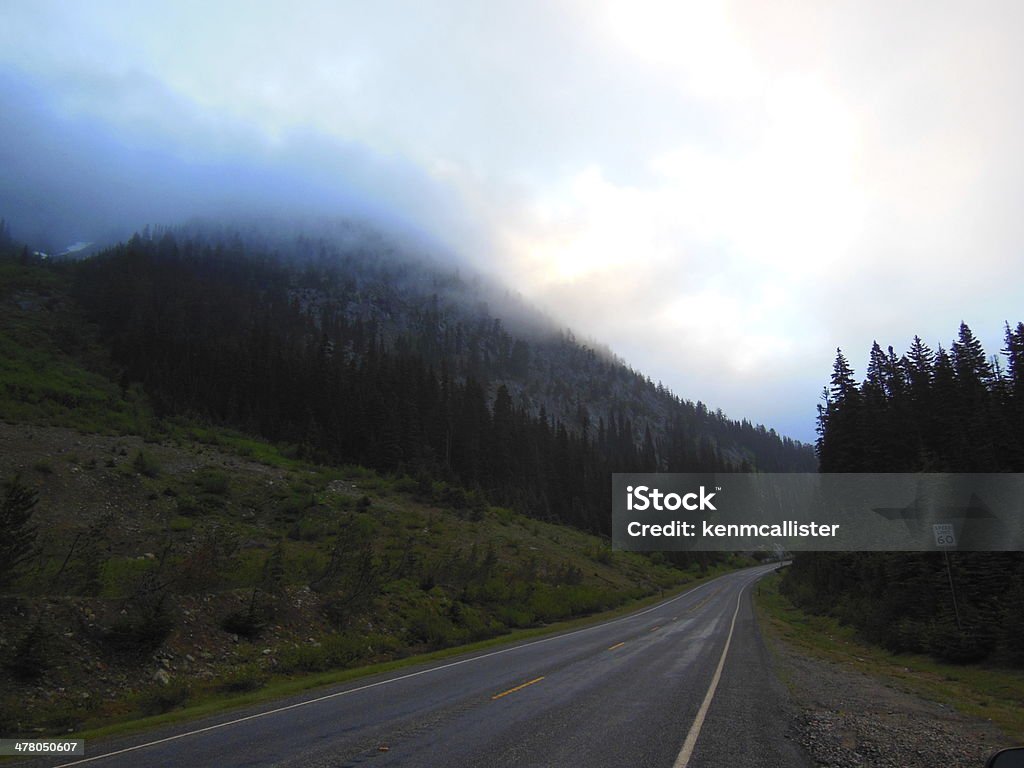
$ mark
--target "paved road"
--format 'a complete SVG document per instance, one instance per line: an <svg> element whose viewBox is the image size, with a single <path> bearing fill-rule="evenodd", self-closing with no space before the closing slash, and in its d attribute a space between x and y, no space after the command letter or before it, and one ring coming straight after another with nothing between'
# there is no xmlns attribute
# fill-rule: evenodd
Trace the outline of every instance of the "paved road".
<svg viewBox="0 0 1024 768"><path fill-rule="evenodd" d="M749 601L754 581L771 568L761 567L724 575L683 595L622 618L557 636L353 682L330 692L280 704L241 718L238 714L160 734L102 748L108 755L90 754L86 759L62 764L108 768L300 766L312 768L350 766L567 766L608 767L809 766L798 746L786 739L785 692L773 677Z"/></svg>

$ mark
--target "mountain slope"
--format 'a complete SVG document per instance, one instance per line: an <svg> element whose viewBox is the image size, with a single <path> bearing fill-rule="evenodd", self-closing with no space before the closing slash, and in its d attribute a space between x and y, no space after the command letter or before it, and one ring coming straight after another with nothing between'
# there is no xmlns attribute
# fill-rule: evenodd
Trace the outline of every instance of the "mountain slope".
<svg viewBox="0 0 1024 768"><path fill-rule="evenodd" d="M6 499L24 499L32 514L19 528L18 566L0 569L0 690L0 732L9 735L125 720L194 702L279 686L282 680L487 638L615 606L698 577L728 558L715 555L643 556L612 551L598 533L607 525L608 472L657 463L664 439L654 419L632 422L645 397L668 399L623 367L548 330L527 315L501 324L466 297L483 295L453 276L441 299L444 274L417 263L400 270L380 247L342 254L297 241L315 257L254 251L239 239L143 237L80 262L36 258L0 229L0 474ZM558 380L582 371L612 371L588 385L616 405L587 424L545 415L561 407ZM709 434L694 458L719 468L728 462ZM600 414L583 387L566 405ZM559 364L558 355L586 361L576 368ZM423 297L424 278L439 297Z"/></svg>

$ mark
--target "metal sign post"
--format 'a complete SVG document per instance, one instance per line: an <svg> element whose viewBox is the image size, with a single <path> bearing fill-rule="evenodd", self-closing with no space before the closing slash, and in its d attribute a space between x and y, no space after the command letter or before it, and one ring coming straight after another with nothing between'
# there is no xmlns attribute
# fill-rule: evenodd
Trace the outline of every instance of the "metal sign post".
<svg viewBox="0 0 1024 768"><path fill-rule="evenodd" d="M953 524L943 523L945 524L933 524L933 530L936 546L942 548L944 553L946 568L950 586L955 616L957 624L958 630L962 632L962 626L958 606L954 582L951 567L949 553L949 547L956 547L956 539Z"/></svg>

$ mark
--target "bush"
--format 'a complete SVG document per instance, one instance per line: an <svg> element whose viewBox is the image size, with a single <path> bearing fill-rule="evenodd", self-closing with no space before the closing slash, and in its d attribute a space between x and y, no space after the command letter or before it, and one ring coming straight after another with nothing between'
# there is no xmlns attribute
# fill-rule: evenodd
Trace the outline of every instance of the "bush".
<svg viewBox="0 0 1024 768"><path fill-rule="evenodd" d="M172 631L174 624L173 619L162 598L152 604L138 607L116 621L106 633L106 640L112 647L121 652L147 653L159 647Z"/></svg>
<svg viewBox="0 0 1024 768"><path fill-rule="evenodd" d="M218 691L236 693L248 692L260 689L267 683L268 676L257 664L247 664L238 668L222 678L217 686Z"/></svg>
<svg viewBox="0 0 1024 768"><path fill-rule="evenodd" d="M5 737L10 737L24 730L24 726L22 720L25 716L25 709L22 701L14 696L6 697L0 699L0 736Z"/></svg>
<svg viewBox="0 0 1024 768"><path fill-rule="evenodd" d="M187 684L179 682L173 682L169 684L153 688L138 696L138 706L141 712L146 715L156 715L168 712L185 704L191 696L191 691Z"/></svg>
<svg viewBox="0 0 1024 768"><path fill-rule="evenodd" d="M419 491L420 486L417 480L407 476L405 476L395 481L392 486L393 490L399 493L411 495L416 495Z"/></svg>
<svg viewBox="0 0 1024 768"><path fill-rule="evenodd" d="M227 474L219 469L211 468L205 468L197 474L195 482L199 489L204 493L219 496L224 496L228 495L230 488L229 478Z"/></svg>
<svg viewBox="0 0 1024 768"><path fill-rule="evenodd" d="M178 497L175 502L177 511L180 516L190 517L200 515L204 512L204 508L194 496L186 494Z"/></svg>
<svg viewBox="0 0 1024 768"><path fill-rule="evenodd" d="M926 639L927 649L936 660L957 664L966 664L980 661L988 657L994 648L995 643L993 633L965 627L962 631L952 622L941 622L932 625Z"/></svg>
<svg viewBox="0 0 1024 768"><path fill-rule="evenodd" d="M30 681L39 678L49 666L48 654L49 640L49 634L42 626L40 622L36 622L33 626L14 646L8 657L4 659L3 666L17 679L24 681Z"/></svg>
<svg viewBox="0 0 1024 768"><path fill-rule="evenodd" d="M279 656L279 667L286 672L301 672L306 673L323 671L329 668L321 648L314 645L304 645L296 648L285 649Z"/></svg>
<svg viewBox="0 0 1024 768"><path fill-rule="evenodd" d="M16 476L0 484L0 591L13 582L21 565L31 557L34 548L37 531L36 527L31 521L38 498L36 492Z"/></svg>
<svg viewBox="0 0 1024 768"><path fill-rule="evenodd" d="M99 568L98 578L100 582L101 594L106 597L124 597L130 595L136 584L146 577L155 567L154 561L148 559L131 557L108 558Z"/></svg>
<svg viewBox="0 0 1024 768"><path fill-rule="evenodd" d="M383 654L391 654L401 649L401 644L392 637L377 634L365 636L348 633L338 633L326 637L319 645L304 645L297 648L286 649L279 655L279 663L282 671L317 672L353 666L364 660Z"/></svg>
<svg viewBox="0 0 1024 768"><path fill-rule="evenodd" d="M449 612L449 616L454 624L458 627L465 640L473 641L486 639L500 634L506 630L505 626L493 619L489 619L484 613L477 609L460 602L454 602Z"/></svg>
<svg viewBox="0 0 1024 768"><path fill-rule="evenodd" d="M423 644L433 648L441 648L453 645L462 640L461 633L453 625L449 619L439 614L429 606L420 607L410 616L406 633L408 642L412 644Z"/></svg>
<svg viewBox="0 0 1024 768"><path fill-rule="evenodd" d="M258 637L267 626L267 617L265 612L257 607L251 606L247 609L230 613L221 621L221 627L227 632L252 640Z"/></svg>
<svg viewBox="0 0 1024 768"><path fill-rule="evenodd" d="M140 449L132 460L132 468L138 473L150 478L157 478L160 474L161 468L156 458L149 453Z"/></svg>
<svg viewBox="0 0 1024 768"><path fill-rule="evenodd" d="M178 516L170 519L169 526L170 530L176 532L184 532L192 529L194 525L193 521L186 517L182 516Z"/></svg>

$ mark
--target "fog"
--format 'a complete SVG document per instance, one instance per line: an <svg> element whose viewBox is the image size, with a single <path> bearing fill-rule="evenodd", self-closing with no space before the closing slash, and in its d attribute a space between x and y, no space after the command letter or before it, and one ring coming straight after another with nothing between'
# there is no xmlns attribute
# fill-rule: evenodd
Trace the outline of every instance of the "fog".
<svg viewBox="0 0 1024 768"><path fill-rule="evenodd" d="M461 217L443 189L414 167L316 133L293 132L269 142L241 123L204 126L201 118L150 82L147 97L164 96L163 113L176 124L165 130L146 130L146 126L118 126L87 113L63 110L58 99L27 76L0 72L0 99L6 108L0 112L0 165L0 214L10 223L17 238L46 253L58 253L75 242L114 243L149 225L175 225L194 219L314 221L323 216L362 220L395 239L457 260L459 252L446 247L432 232L437 222ZM473 237L466 226L453 240L472 243Z"/></svg>
<svg viewBox="0 0 1024 768"><path fill-rule="evenodd" d="M602 341L627 362L682 395L805 440L813 439L815 407L839 346L862 376L872 340L903 352L917 333L931 346L948 345L963 319L994 355L1000 349L1003 322L1021 320L1024 222L1015 209L1024 192L1024 62L1016 32L1024 21L1019 3L906 2L897 8L858 2L765 4L740 0L688 4L655 0L458 3L240 2L154 4L26 2L0 4L0 215L33 247L56 252L75 242L120 238L148 223L171 224L196 216L346 216L365 220L430 254L490 275L581 335Z"/></svg>

